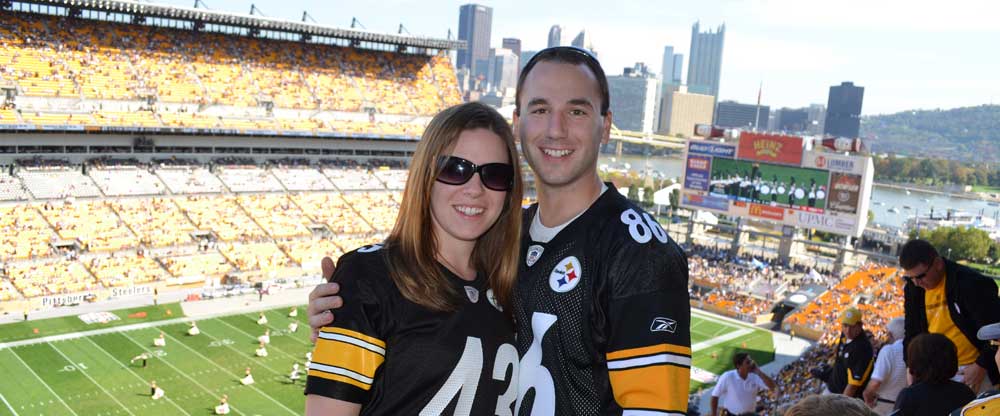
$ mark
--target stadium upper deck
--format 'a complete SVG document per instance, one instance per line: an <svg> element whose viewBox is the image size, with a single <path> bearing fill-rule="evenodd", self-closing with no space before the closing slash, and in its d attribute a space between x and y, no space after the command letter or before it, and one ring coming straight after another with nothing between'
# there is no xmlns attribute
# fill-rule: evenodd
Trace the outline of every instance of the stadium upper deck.
<svg viewBox="0 0 1000 416"><path fill-rule="evenodd" d="M43 8L34 3L81 3L77 2L10 2L6 10L0 10L0 86L3 90L0 128L30 130L62 125L69 130L99 130L103 127L134 127L175 132L199 133L195 129L229 132L271 134L280 131L299 131L311 134L350 133L412 137L419 135L426 117L460 101L454 70L445 52L458 45L454 42L388 35L383 39L371 33L304 25L316 33L325 33L332 44L315 43L322 37L299 32L295 41L264 38L265 34L293 35L297 22L286 22L287 30L275 32L278 21L238 15L195 15L187 22L181 16L195 9L176 8L173 21L134 12L130 23L90 20L88 11L69 8ZM267 25L273 29L268 32L240 26ZM234 34L212 33L208 29L228 28ZM86 2L115 4L131 2Z"/></svg>

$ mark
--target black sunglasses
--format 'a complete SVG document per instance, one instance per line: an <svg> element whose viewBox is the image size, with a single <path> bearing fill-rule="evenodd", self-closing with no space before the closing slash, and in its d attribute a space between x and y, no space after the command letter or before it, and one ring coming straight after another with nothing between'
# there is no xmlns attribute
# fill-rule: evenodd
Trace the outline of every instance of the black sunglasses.
<svg viewBox="0 0 1000 416"><path fill-rule="evenodd" d="M511 190L513 186L514 172L512 165L503 163L491 163L480 165L456 156L442 156L439 163L439 171L436 181L451 185L462 185L468 182L477 172L483 185L490 190L505 192Z"/></svg>

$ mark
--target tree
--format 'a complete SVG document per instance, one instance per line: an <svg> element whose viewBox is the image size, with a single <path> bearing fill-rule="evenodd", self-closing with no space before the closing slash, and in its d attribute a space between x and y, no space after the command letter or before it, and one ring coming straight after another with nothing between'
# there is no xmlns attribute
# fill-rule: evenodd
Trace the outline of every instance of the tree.
<svg viewBox="0 0 1000 416"><path fill-rule="evenodd" d="M628 186L627 199L628 199L635 202L639 202L638 187L635 183L633 183Z"/></svg>
<svg viewBox="0 0 1000 416"><path fill-rule="evenodd" d="M930 231L923 230L919 233L920 237L931 243L941 255L953 260L966 260L976 262L987 258L990 254L990 248L995 244L986 231L970 227L940 227Z"/></svg>
<svg viewBox="0 0 1000 416"><path fill-rule="evenodd" d="M643 197L642 206L648 210L653 207L654 203L654 191L652 187L647 186L643 188Z"/></svg>

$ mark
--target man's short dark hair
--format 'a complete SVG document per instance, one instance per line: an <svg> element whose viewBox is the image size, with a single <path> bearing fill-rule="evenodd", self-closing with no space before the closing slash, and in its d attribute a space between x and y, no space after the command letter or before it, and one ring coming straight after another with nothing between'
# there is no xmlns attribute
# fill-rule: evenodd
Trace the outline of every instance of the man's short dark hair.
<svg viewBox="0 0 1000 416"><path fill-rule="evenodd" d="M927 241L920 239L913 239L904 244L900 250L899 257L899 263L902 268L908 270L913 268L921 264L930 266L939 255L936 249Z"/></svg>
<svg viewBox="0 0 1000 416"><path fill-rule="evenodd" d="M529 73L539 62L550 62L577 65L582 64L589 68L597 80L601 96L600 114L605 117L609 111L610 99L608 80L598 60L588 51L584 49L570 46L557 46L544 49L535 54L526 64L521 71L516 87L515 100L515 113L520 114L520 101L522 88Z"/></svg>
<svg viewBox="0 0 1000 416"><path fill-rule="evenodd" d="M745 352L739 352L734 354L733 359L733 364L735 368L737 368L749 357L749 353Z"/></svg>
<svg viewBox="0 0 1000 416"><path fill-rule="evenodd" d="M954 343L944 335L935 333L924 333L914 338L907 348L907 366L914 379L914 383L919 382L942 383L954 376L958 369L957 349Z"/></svg>

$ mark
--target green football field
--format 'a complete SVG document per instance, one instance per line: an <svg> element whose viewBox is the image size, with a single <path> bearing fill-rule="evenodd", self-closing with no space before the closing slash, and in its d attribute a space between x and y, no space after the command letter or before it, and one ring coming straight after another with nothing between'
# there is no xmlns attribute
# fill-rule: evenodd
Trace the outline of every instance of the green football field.
<svg viewBox="0 0 1000 416"><path fill-rule="evenodd" d="M211 415L222 394L228 394L232 414L257 415L304 414L304 377L295 384L290 383L288 376L294 363L304 364L306 352L311 349L303 307L299 313L300 326L296 334L288 334L288 307L267 312L271 337L267 358L254 357L254 352L266 327L256 324L257 312L197 321L202 334L187 337L188 323L180 322L154 327L124 331L112 329L109 333L67 340L46 342L0 349L0 415ZM151 379L166 392L164 399L152 400L149 395ZM142 369L141 363L129 364L130 359L144 351L152 354L147 367ZM239 383L247 366L251 366L255 383L246 387ZM24 332L13 325L0 326L0 338L11 338L11 332ZM36 322L44 331L51 324L65 325L66 318ZM162 348L154 347L152 341L163 330L167 345ZM75 317L80 330L94 329L105 324L86 325ZM178 318L181 309L175 307L171 317ZM160 310L151 308L149 315L161 315Z"/></svg>
<svg viewBox="0 0 1000 416"><path fill-rule="evenodd" d="M287 317L288 308L267 311L268 326L257 325L257 312L198 320L201 336L187 336L188 323L159 322L159 326L137 329L115 328L123 325L181 318L181 311L177 304L113 312L121 319L105 323L85 324L76 316L11 324L0 326L0 343L102 328L106 333L0 349L0 415L210 415L224 393L229 396L232 414L255 415L303 414L304 410L303 379L293 385L288 378L293 363L305 364L305 352L310 350L304 307L299 308L298 318ZM730 323L695 312L692 317L693 366L718 375L729 369L732 353L742 349L749 350L760 365L770 362L774 357L770 332ZM272 329L267 358L254 357L254 351L265 328ZM164 399L154 401L149 396L149 384L152 379L167 393ZM248 387L238 383L247 365L251 367L256 382ZM145 369L139 362L130 365L130 358L146 351L153 356ZM165 333L166 347L154 347L152 342L161 330ZM298 333L288 334L286 324L297 318L300 323ZM690 390L695 391L706 385L692 380Z"/></svg>
<svg viewBox="0 0 1000 416"><path fill-rule="evenodd" d="M758 364L762 366L774 360L773 336L770 332L744 325L736 324L721 320L710 315L693 311L691 337L693 354L692 365L692 375L694 375L694 367L705 370L716 375L720 375L724 372L733 368L731 359L736 352L743 351L748 352ZM690 391L696 391L711 384L702 383L692 379L690 383Z"/></svg>

